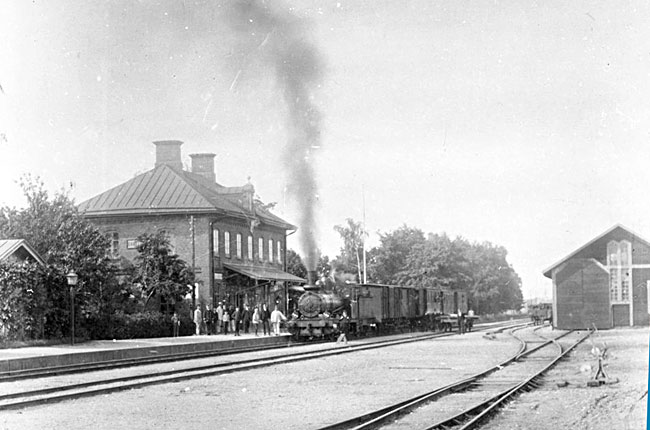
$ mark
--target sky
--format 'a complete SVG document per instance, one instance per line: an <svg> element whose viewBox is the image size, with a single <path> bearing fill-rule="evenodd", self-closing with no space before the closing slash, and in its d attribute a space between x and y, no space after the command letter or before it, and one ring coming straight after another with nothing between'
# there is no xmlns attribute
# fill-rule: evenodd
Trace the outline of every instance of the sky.
<svg viewBox="0 0 650 430"><path fill-rule="evenodd" d="M307 154L316 176L318 240L323 253L334 258L342 243L333 227L352 219L365 222L370 246L378 244L378 235L408 225L429 233L442 233L506 247L509 261L521 277L524 297L551 297L551 281L541 275L543 270L618 223L650 239L650 199L646 197L650 155L650 6L647 2L537 1L318 1L256 2L257 6L296 25L320 72L308 82L309 101L319 114L318 142ZM281 43L293 44L277 35L285 31L251 17L233 14L233 1L99 1L81 5L71 0L53 2L9 0L2 5L0 49L0 206L24 207L25 203L17 181L24 173L40 177L51 192L66 187L79 203L154 167L154 140L182 139L183 161L188 164L190 153L214 152L218 183L229 186L242 186L249 178L263 202L277 202L275 213L297 224L301 202L294 197L286 162L291 134L283 85L269 60ZM300 244L290 236L289 247L298 248Z"/></svg>

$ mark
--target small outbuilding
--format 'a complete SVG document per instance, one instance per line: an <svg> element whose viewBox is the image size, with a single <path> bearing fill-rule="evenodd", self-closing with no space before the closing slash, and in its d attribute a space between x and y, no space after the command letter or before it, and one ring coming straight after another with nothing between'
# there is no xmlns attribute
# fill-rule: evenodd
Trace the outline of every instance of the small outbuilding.
<svg viewBox="0 0 650 430"><path fill-rule="evenodd" d="M27 261L35 262L43 266L45 264L43 259L40 255L28 242L23 239L4 239L0 241L0 262L21 263Z"/></svg>
<svg viewBox="0 0 650 430"><path fill-rule="evenodd" d="M650 249L650 243L622 225L616 225L550 267L542 273L553 281L553 327L560 329L583 329L596 327L602 329L618 326L629 326L648 325L649 319Z"/></svg>

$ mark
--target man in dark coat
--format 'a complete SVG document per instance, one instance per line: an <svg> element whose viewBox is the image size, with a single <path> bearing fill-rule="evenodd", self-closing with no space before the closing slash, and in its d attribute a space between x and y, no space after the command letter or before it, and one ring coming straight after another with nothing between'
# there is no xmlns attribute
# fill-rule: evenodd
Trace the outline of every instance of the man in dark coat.
<svg viewBox="0 0 650 430"><path fill-rule="evenodd" d="M206 306L206 310L204 314L204 321L206 329L206 334L210 335L214 334L214 313L210 305L209 304Z"/></svg>
<svg viewBox="0 0 650 430"><path fill-rule="evenodd" d="M236 306L235 310L232 315L232 319L234 322L234 335L236 336L240 336L241 318L241 312L238 306L237 308Z"/></svg>
<svg viewBox="0 0 650 430"><path fill-rule="evenodd" d="M249 333L249 329L252 315L250 311L249 306L245 303L244 308L242 315L243 329L244 333Z"/></svg>
<svg viewBox="0 0 650 430"><path fill-rule="evenodd" d="M266 304L263 304L262 309L260 313L260 318L263 328L264 335L271 335L270 320L270 312Z"/></svg>

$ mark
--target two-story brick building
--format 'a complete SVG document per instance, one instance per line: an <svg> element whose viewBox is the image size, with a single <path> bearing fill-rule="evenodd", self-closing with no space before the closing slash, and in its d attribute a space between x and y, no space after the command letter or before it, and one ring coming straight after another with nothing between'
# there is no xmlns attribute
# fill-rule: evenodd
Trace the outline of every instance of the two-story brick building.
<svg viewBox="0 0 650 430"><path fill-rule="evenodd" d="M285 301L288 283L305 283L303 279L286 273L286 236L296 231L296 227L274 215L255 200L254 187L249 183L240 187L226 187L216 182L214 163L215 153L191 154L191 171L184 171L181 159L181 141L156 141L156 158L154 168L96 196L80 204L79 209L108 236L111 242L110 256L124 264L129 264L137 255L137 237L144 233L152 234L163 231L167 234L175 253L194 268L197 281L195 297L199 303L214 305L216 301L224 299L233 302L236 296L241 300L258 302Z"/></svg>
<svg viewBox="0 0 650 430"><path fill-rule="evenodd" d="M553 327L564 329L610 328L616 326L627 326L648 325L649 319L650 243L625 227L616 225L547 269L542 273L553 281Z"/></svg>

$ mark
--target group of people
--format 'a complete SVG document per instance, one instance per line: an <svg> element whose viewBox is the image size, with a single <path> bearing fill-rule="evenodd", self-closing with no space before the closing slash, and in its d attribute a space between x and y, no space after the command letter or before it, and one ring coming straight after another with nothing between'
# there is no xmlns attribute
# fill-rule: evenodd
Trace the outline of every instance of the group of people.
<svg viewBox="0 0 650 430"><path fill-rule="evenodd" d="M232 305L228 306L220 302L213 310L210 305L206 306L205 312L201 312L201 307L197 306L193 313L193 320L195 327L195 335L208 334L207 335L232 333L236 336L240 336L242 332L247 333L253 332L255 336L259 336L259 330L261 325L263 335L279 335L281 322L287 320L276 304L273 311L269 311L267 305L256 306L251 309L247 303L242 308ZM178 336L180 321L178 314L174 313L172 317L173 335Z"/></svg>
<svg viewBox="0 0 650 430"><path fill-rule="evenodd" d="M458 322L458 326L459 334L465 334L466 332L471 331L473 327L473 322L474 312L471 308L467 314L463 313L459 308L457 314Z"/></svg>

